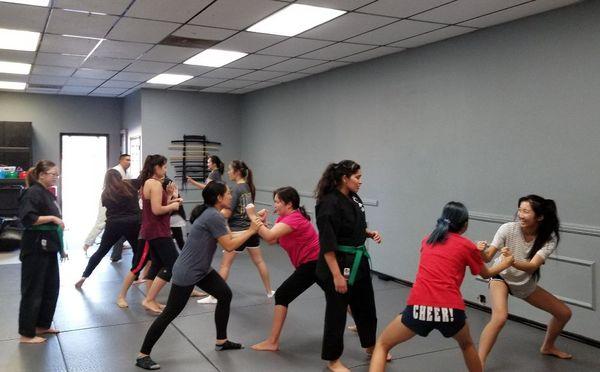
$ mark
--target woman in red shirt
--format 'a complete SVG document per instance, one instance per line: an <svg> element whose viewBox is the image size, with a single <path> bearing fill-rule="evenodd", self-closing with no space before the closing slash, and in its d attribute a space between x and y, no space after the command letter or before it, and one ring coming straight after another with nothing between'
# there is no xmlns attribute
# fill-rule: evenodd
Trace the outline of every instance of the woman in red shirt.
<svg viewBox="0 0 600 372"><path fill-rule="evenodd" d="M461 202L449 202L445 206L434 230L422 240L420 260L415 282L410 292L405 310L390 323L377 340L370 367L370 372L385 371L386 356L390 349L398 344L408 340L417 334L424 337L434 329L439 330L445 338L452 337L458 342L469 371L482 371L482 366L475 347L471 338L464 310L465 306L460 290L464 277L465 267L469 267L472 274L488 278L496 275L511 265L515 258L506 251L501 262L490 268L485 267L479 248L468 239L462 236L468 226L468 211Z"/></svg>

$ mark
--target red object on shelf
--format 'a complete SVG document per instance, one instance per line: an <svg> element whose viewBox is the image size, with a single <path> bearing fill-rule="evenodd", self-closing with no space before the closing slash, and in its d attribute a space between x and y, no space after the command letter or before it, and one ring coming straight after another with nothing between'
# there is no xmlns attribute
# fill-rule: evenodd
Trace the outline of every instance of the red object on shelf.
<svg viewBox="0 0 600 372"><path fill-rule="evenodd" d="M27 171L22 171L18 173L20 174L19 175L18 178L21 179L26 179L27 177Z"/></svg>

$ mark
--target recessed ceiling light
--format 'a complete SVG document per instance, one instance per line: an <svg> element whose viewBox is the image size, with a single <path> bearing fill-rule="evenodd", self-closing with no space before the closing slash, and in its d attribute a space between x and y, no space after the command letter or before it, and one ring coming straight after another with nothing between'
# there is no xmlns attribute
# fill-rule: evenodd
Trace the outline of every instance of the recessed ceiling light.
<svg viewBox="0 0 600 372"><path fill-rule="evenodd" d="M323 23L340 16L347 12L329 8L319 7L301 4L292 4L279 11L248 28L247 31L286 36L294 36Z"/></svg>
<svg viewBox="0 0 600 372"><path fill-rule="evenodd" d="M241 58L247 55L247 53L240 52L215 49L208 49L203 51L183 62L185 64L205 66L212 67L221 67Z"/></svg>
<svg viewBox="0 0 600 372"><path fill-rule="evenodd" d="M25 31L6 29L0 28L0 49L5 49L25 51L36 51L38 43L40 37L40 33L36 32Z"/></svg>
<svg viewBox="0 0 600 372"><path fill-rule="evenodd" d="M47 7L49 4L49 0L0 0L0 2L4 2L21 4L38 6Z"/></svg>
<svg viewBox="0 0 600 372"><path fill-rule="evenodd" d="M26 83L20 82L16 82L0 81L0 89L20 90L24 90L26 87Z"/></svg>
<svg viewBox="0 0 600 372"><path fill-rule="evenodd" d="M23 63L8 62L4 61L0 61L0 73L16 74L25 75L29 74L31 69L31 64Z"/></svg>
<svg viewBox="0 0 600 372"><path fill-rule="evenodd" d="M176 85L190 79L194 77L190 75L167 74L160 74L147 81L147 83L155 84L170 85Z"/></svg>

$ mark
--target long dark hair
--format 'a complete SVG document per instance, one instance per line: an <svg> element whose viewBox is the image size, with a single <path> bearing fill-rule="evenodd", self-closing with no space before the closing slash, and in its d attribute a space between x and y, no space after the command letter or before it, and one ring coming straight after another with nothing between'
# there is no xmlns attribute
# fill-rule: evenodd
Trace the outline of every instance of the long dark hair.
<svg viewBox="0 0 600 372"><path fill-rule="evenodd" d="M145 159L144 164L139 176L140 183L140 187L143 187L144 183L154 175L154 170L156 166L164 166L167 162L167 158L162 155L158 154L154 154L152 155L148 155Z"/></svg>
<svg viewBox="0 0 600 372"><path fill-rule="evenodd" d="M300 197L296 189L287 185L286 187L282 187L277 189L273 192L273 199L276 195L284 204L291 203L294 210L299 210L303 217L310 221L311 219L305 210L304 206L300 206Z"/></svg>
<svg viewBox="0 0 600 372"><path fill-rule="evenodd" d="M34 183L38 181L40 174L47 172L52 168L56 166L54 162L47 160L41 160L36 163L36 165L28 170L27 175L26 181L29 186L33 185Z"/></svg>
<svg viewBox="0 0 600 372"><path fill-rule="evenodd" d="M224 164L219 157L215 155L210 155L209 158L213 164L215 164L217 167L218 172L222 175L223 175L224 171Z"/></svg>
<svg viewBox="0 0 600 372"><path fill-rule="evenodd" d="M111 169L106 172L104 180L104 186L102 194L101 193L103 199L107 199L112 201L116 200L118 196L132 197L136 195L136 191L130 183L124 181L120 173L117 170Z"/></svg>
<svg viewBox="0 0 600 372"><path fill-rule="evenodd" d="M223 195L227 192L227 188L226 184L218 182L211 182L202 190L202 196L205 203L195 207L192 211L190 215L190 223L192 223L209 207L213 207L218 201L218 197Z"/></svg>
<svg viewBox="0 0 600 372"><path fill-rule="evenodd" d="M250 189L252 197L252 200L254 200L256 195L256 189L253 180L253 174L251 170L244 161L237 160L233 160L230 165L234 171L239 171L241 175L244 179L248 185Z"/></svg>
<svg viewBox="0 0 600 372"><path fill-rule="evenodd" d="M318 203L323 197L336 189L341 183L343 176L351 177L351 176L360 170L360 165L352 160L343 160L338 163L330 163L326 168L319 181L315 190L315 197Z"/></svg>
<svg viewBox="0 0 600 372"><path fill-rule="evenodd" d="M433 244L440 243L445 241L449 232L453 232L456 233L462 230L468 222L469 218L468 210L463 203L451 201L446 204L443 209L440 218L438 218L435 228L430 234L427 240L427 244Z"/></svg>
<svg viewBox="0 0 600 372"><path fill-rule="evenodd" d="M560 240L560 232L559 234L560 222L557 213L557 208L554 200L544 198L533 194L519 198L518 203L518 209L522 202L528 202L530 205L537 218L542 217L538 227L533 245L526 259L532 259L535 255L546 243L552 239L552 235L554 234L557 246ZM534 272L533 276L536 281L539 280L540 274L540 267Z"/></svg>

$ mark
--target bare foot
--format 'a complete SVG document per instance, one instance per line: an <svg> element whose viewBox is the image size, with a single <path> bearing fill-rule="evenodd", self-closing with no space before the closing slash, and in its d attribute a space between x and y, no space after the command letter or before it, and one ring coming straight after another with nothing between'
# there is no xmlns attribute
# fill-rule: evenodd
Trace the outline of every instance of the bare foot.
<svg viewBox="0 0 600 372"><path fill-rule="evenodd" d="M127 308L128 306L128 304L124 297L119 297L116 303L119 308Z"/></svg>
<svg viewBox="0 0 600 372"><path fill-rule="evenodd" d="M544 355L553 356L562 359L572 359L573 356L571 354L564 352L554 347L551 348L544 348L540 349L540 352Z"/></svg>
<svg viewBox="0 0 600 372"><path fill-rule="evenodd" d="M77 289L81 289L82 286L86 279L85 277L82 277L80 280L75 283L75 288Z"/></svg>
<svg viewBox="0 0 600 372"><path fill-rule="evenodd" d="M252 346L251 348L258 351L278 351L279 349L279 344L277 343L273 343L268 340L266 340Z"/></svg>
<svg viewBox="0 0 600 372"><path fill-rule="evenodd" d="M154 314L158 314L162 313L162 309L160 308L156 302L144 300L142 303L142 306L147 310L153 313Z"/></svg>
<svg viewBox="0 0 600 372"><path fill-rule="evenodd" d="M190 296L191 297L204 297L209 295L203 291L193 290Z"/></svg>
<svg viewBox="0 0 600 372"><path fill-rule="evenodd" d="M373 357L372 356L373 350L366 349L366 353L369 358ZM388 353L386 357L386 362L390 362L392 360L392 356L391 353Z"/></svg>
<svg viewBox="0 0 600 372"><path fill-rule="evenodd" d="M37 336L32 338L21 336L19 341L20 343L31 344L37 344L46 342L46 339L42 337Z"/></svg>
<svg viewBox="0 0 600 372"><path fill-rule="evenodd" d="M166 305L158 302L156 301L155 300L156 305L161 309L161 311L165 309L166 307Z"/></svg>
<svg viewBox="0 0 600 372"><path fill-rule="evenodd" d="M347 327L348 330L354 332L358 332L357 327L356 325L351 325Z"/></svg>
<svg viewBox="0 0 600 372"><path fill-rule="evenodd" d="M340 360L339 359L335 361L330 361L327 366L330 371L335 372L352 372L346 366L342 364Z"/></svg>
<svg viewBox="0 0 600 372"><path fill-rule="evenodd" d="M60 333L60 331L54 328L42 328L36 327L36 335L51 334L56 334Z"/></svg>

